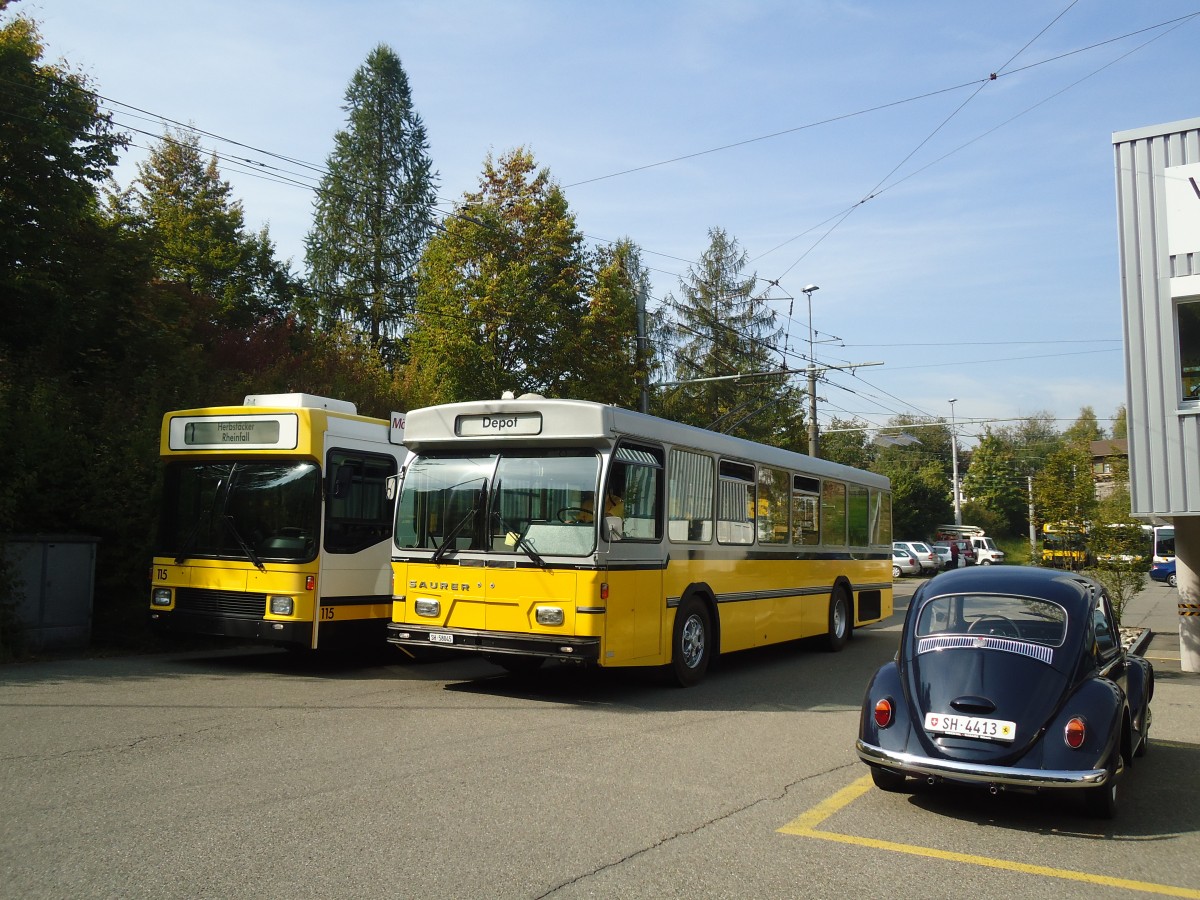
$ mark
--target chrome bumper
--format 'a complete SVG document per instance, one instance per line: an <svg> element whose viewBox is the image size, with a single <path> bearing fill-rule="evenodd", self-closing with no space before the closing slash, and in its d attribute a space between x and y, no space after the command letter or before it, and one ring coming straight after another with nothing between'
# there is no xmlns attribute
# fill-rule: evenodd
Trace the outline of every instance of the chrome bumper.
<svg viewBox="0 0 1200 900"><path fill-rule="evenodd" d="M1108 782L1111 773L1106 769L1076 770L1048 770L987 765L939 759L892 751L866 743L860 739L856 741L856 750L861 760L870 765L880 766L909 776L944 779L960 782L1030 788L1086 788L1102 786ZM1123 762L1116 773L1120 774Z"/></svg>

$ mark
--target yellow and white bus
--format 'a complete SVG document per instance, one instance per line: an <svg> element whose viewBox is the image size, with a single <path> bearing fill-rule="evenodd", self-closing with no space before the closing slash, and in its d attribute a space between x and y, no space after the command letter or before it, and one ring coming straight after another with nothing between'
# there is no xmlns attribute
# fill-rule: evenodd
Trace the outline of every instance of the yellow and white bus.
<svg viewBox="0 0 1200 900"><path fill-rule="evenodd" d="M819 459L597 403L526 396L518 399L450 404L414 410L408 416L404 442L410 452L399 479L393 554L395 597L387 640L402 647L435 646L479 654L512 671L528 671L550 658L607 666L667 666L679 685L695 684L716 654L823 634L830 649L841 649L855 626L876 622L892 614L890 483L885 477Z"/></svg>
<svg viewBox="0 0 1200 900"><path fill-rule="evenodd" d="M403 414L393 413L391 422L359 416L353 403L305 394L247 395L243 405L192 409L166 413L159 446L163 469L162 505L151 575L151 624L164 632L225 636L309 649L354 646L368 640L382 647L391 615L390 538L394 513L386 489L403 459Z"/></svg>

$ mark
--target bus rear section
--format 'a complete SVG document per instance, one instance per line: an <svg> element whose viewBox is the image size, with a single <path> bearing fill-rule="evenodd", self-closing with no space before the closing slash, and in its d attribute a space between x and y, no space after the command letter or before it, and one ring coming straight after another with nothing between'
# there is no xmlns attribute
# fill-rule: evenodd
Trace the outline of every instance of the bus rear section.
<svg viewBox="0 0 1200 900"><path fill-rule="evenodd" d="M382 646L391 609L390 537L392 516L386 485L402 461L402 416L393 415L393 422L358 416L352 403L302 394L248 395L243 406L202 408L168 413L164 418L160 450L163 467L163 490L155 554L151 570L151 626L160 633L205 635L310 649Z"/></svg>

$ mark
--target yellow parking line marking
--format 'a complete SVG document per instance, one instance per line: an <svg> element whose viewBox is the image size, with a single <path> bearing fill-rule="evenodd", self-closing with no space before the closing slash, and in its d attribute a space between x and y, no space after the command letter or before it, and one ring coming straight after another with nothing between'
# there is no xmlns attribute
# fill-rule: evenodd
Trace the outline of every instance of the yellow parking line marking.
<svg viewBox="0 0 1200 900"><path fill-rule="evenodd" d="M1200 891L1172 886L1080 872L1017 862L844 834L817 829L818 825L872 789L872 778L868 774L849 785L778 830L782 833L837 842L979 866L1168 896L1200 900Z"/></svg>

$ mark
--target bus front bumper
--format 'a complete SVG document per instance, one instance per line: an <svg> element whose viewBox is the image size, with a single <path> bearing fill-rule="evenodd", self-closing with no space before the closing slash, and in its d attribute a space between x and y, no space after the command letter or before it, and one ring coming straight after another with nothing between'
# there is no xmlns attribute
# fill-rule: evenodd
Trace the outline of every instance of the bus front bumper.
<svg viewBox="0 0 1200 900"><path fill-rule="evenodd" d="M405 647L432 647L493 655L529 656L552 659L594 662L600 658L600 641L599 637L582 637L495 632L456 628L449 629L392 622L387 627L387 641L395 645Z"/></svg>

